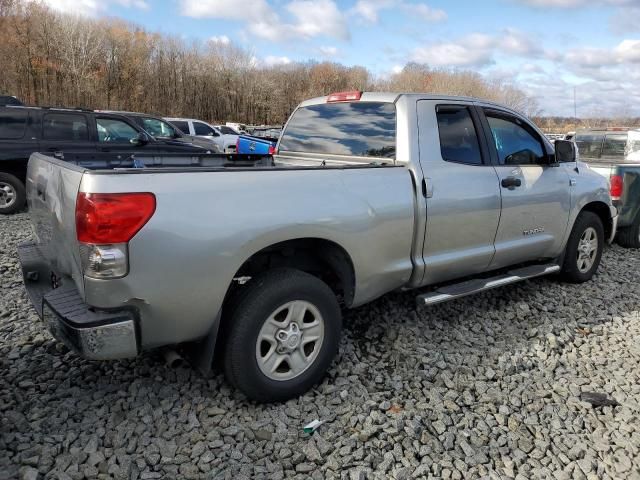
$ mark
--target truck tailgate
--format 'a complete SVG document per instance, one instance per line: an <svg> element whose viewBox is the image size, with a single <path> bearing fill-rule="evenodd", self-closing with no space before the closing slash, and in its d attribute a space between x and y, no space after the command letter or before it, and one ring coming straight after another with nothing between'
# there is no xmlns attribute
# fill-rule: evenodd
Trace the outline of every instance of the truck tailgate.
<svg viewBox="0 0 640 480"><path fill-rule="evenodd" d="M75 207L77 195L84 172L82 168L35 152L29 159L26 189L27 197L36 246L51 268L55 275L71 277L82 296L83 290L83 279L75 225Z"/></svg>

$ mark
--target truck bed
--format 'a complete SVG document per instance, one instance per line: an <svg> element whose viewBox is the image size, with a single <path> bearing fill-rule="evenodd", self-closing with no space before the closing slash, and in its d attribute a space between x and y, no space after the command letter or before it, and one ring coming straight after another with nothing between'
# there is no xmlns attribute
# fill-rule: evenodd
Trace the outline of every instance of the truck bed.
<svg viewBox="0 0 640 480"><path fill-rule="evenodd" d="M171 154L164 153L160 154L146 154L126 155L109 152L98 152L98 153L76 154L73 160L64 160L68 163L91 170L140 169L176 169L188 167L193 168L236 168L259 167L272 167L274 164L272 156L251 154L244 155L228 154L183 154L179 153Z"/></svg>
<svg viewBox="0 0 640 480"><path fill-rule="evenodd" d="M412 272L411 251L414 235L414 184L408 169L390 164L299 162L295 159L228 155L181 156L177 155L137 156L133 159L113 156L92 157L73 164L40 154L33 154L29 162L27 194L37 250L58 283L74 289L82 300L93 308L107 311L125 306L138 312L142 349L196 340L207 334L236 273L250 257L268 247L292 239L319 239L341 246L352 260L357 284L351 304L358 305L407 283ZM152 217L128 243L129 271L125 277L109 280L85 278L82 267L86 254L76 235L76 207L79 194L115 194L147 191L155 196L156 207ZM169 290L172 301L165 301Z"/></svg>

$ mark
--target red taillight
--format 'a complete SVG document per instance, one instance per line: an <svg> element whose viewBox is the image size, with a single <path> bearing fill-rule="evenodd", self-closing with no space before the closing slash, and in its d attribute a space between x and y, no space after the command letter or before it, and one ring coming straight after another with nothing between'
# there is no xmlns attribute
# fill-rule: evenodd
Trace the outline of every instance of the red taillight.
<svg viewBox="0 0 640 480"><path fill-rule="evenodd" d="M240 153L239 152L240 144L240 139L238 136L236 143L236 154Z"/></svg>
<svg viewBox="0 0 640 480"><path fill-rule="evenodd" d="M338 92L330 94L327 98L327 103L334 102L357 101L361 99L362 92L358 91L349 91L345 92Z"/></svg>
<svg viewBox="0 0 640 480"><path fill-rule="evenodd" d="M155 196L151 193L115 193L111 194L97 193L88 193L80 192L77 197L76 208L76 226L77 238L80 242L92 244L105 244L126 243L143 227L154 214L156 206Z"/></svg>
<svg viewBox="0 0 640 480"><path fill-rule="evenodd" d="M620 175L611 175L610 180L610 194L613 200L620 200L623 192L624 184L623 177Z"/></svg>
<svg viewBox="0 0 640 480"><path fill-rule="evenodd" d="M272 145L270 145L268 149L268 154L271 155L276 155L277 153L276 147Z"/></svg>

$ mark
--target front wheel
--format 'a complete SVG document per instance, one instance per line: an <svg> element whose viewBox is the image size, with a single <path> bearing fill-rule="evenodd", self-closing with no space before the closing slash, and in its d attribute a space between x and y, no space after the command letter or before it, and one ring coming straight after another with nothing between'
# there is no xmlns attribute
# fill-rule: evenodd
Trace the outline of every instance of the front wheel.
<svg viewBox="0 0 640 480"><path fill-rule="evenodd" d="M335 295L327 285L316 277L295 269L284 268L270 271L255 277L237 299L227 324L228 328L224 341L224 369L227 380L251 399L261 402L283 401L304 393L321 379L337 352L342 326L340 309Z"/></svg>
<svg viewBox="0 0 640 480"><path fill-rule="evenodd" d="M562 270L562 275L565 280L574 283L582 283L591 279L599 266L604 245L604 230L601 219L595 214L587 211L582 211L577 217L566 247L565 255Z"/></svg>

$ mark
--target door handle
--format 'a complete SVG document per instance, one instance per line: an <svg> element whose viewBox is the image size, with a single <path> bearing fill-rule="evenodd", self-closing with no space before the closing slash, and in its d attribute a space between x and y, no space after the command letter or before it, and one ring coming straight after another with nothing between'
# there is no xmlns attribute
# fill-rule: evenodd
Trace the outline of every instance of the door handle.
<svg viewBox="0 0 640 480"><path fill-rule="evenodd" d="M427 198L432 198L433 196L433 184L431 178L426 178L425 176L422 181L422 192L424 197Z"/></svg>
<svg viewBox="0 0 640 480"><path fill-rule="evenodd" d="M502 178L501 184L503 188L507 188L510 190L512 190L522 185L521 179L514 177L507 177L503 179Z"/></svg>

